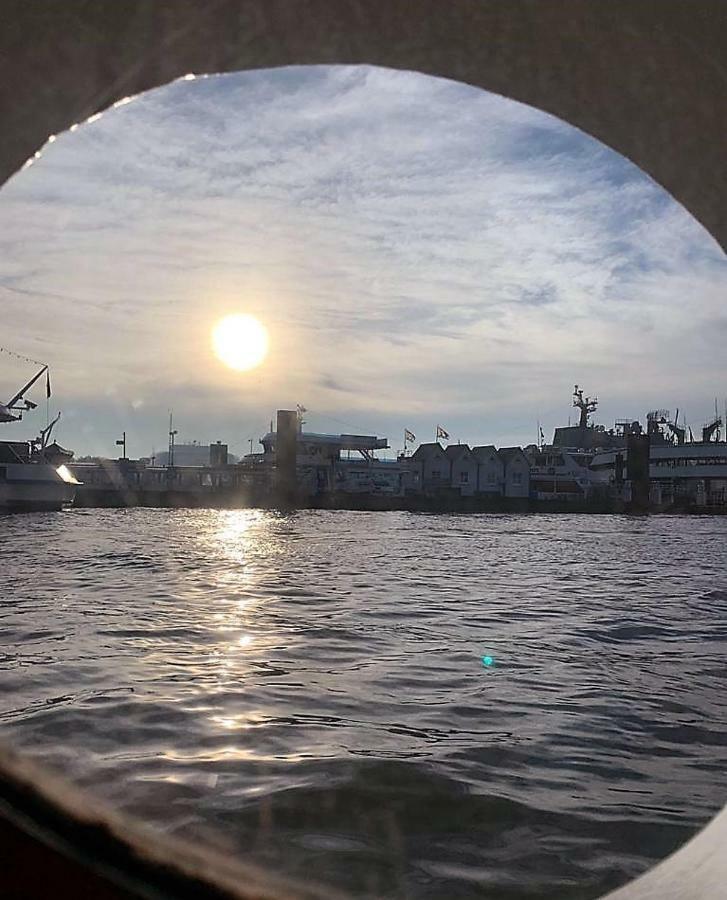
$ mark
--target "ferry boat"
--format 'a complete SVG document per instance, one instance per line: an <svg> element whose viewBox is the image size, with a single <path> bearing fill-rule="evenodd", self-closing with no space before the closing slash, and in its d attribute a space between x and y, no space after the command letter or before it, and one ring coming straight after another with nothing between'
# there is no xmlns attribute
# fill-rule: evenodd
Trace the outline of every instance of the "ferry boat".
<svg viewBox="0 0 727 900"><path fill-rule="evenodd" d="M60 413L40 434L38 438L30 441L14 441L0 440L0 513L35 511L57 511L73 503L78 482L67 466L73 454L50 440L53 429L60 417ZM22 420L23 414L35 409L38 405L24 397L49 368L44 365L6 404L0 403L0 424L12 424ZM48 379L47 390L50 397L50 384Z"/></svg>

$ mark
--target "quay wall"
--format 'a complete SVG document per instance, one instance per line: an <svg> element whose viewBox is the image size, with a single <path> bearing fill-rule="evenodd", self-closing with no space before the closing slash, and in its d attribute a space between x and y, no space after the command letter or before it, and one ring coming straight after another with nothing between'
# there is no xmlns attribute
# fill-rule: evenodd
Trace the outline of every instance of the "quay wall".
<svg viewBox="0 0 727 900"><path fill-rule="evenodd" d="M288 491L284 496L273 490L242 490L238 488L217 490L204 493L175 490L166 491L112 490L85 490L78 493L73 506L79 508L118 508L137 507L160 508L235 509L255 508L266 509L303 509L369 511L402 511L428 513L479 514L487 513L614 514L630 512L678 514L727 515L727 506L698 506L682 504L633 510L620 498L602 498L586 501L495 497L486 495L474 496L430 496L418 495L400 496L360 493L331 492L317 495L301 495L291 498Z"/></svg>
<svg viewBox="0 0 727 900"><path fill-rule="evenodd" d="M461 486L398 475L394 481L369 478L364 481L332 478L323 484L302 467L297 484L275 478L275 466L178 467L174 469L150 468L126 462L120 464L108 461L101 465L70 464L74 473L82 483L77 490L74 506L84 508L154 507L167 508L290 508L376 510L397 510L466 513L494 512L611 513L627 512L727 514L727 491L685 492L669 489L669 482L651 480L651 490L647 494L648 481L644 485L640 502L632 502L630 483L606 485L579 495L559 492L545 496L534 488L520 496L508 496L504 483L499 492L483 491L462 492Z"/></svg>

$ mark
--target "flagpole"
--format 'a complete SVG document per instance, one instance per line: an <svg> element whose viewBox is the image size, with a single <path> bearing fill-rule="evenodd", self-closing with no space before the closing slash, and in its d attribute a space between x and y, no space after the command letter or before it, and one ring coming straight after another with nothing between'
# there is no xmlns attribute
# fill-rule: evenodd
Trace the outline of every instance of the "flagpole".
<svg viewBox="0 0 727 900"><path fill-rule="evenodd" d="M50 419L49 414L49 402L51 394L50 380L49 373L49 369L46 364L46 428L48 428Z"/></svg>

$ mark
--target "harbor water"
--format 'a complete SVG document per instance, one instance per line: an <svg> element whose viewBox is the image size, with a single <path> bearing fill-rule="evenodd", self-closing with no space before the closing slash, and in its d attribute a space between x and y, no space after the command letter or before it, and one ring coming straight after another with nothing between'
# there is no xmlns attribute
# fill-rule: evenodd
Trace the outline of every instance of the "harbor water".
<svg viewBox="0 0 727 900"><path fill-rule="evenodd" d="M10 516L0 520L0 717L2 737L123 810L171 833L196 838L231 855L361 896L424 898L592 898L630 879L685 842L727 799L727 518L475 515L129 509Z"/></svg>

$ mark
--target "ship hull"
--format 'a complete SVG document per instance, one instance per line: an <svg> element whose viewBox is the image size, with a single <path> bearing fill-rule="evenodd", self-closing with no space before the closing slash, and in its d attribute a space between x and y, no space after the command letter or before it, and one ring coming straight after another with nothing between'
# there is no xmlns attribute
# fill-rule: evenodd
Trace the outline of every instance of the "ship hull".
<svg viewBox="0 0 727 900"><path fill-rule="evenodd" d="M56 468L48 464L28 464L0 465L0 513L8 513L42 511L58 511L71 504L75 498L76 483L65 481Z"/></svg>

